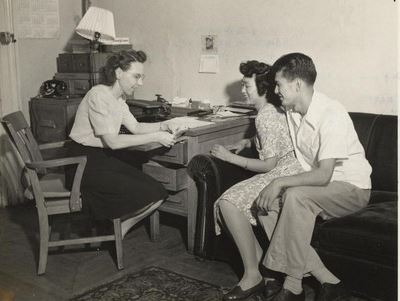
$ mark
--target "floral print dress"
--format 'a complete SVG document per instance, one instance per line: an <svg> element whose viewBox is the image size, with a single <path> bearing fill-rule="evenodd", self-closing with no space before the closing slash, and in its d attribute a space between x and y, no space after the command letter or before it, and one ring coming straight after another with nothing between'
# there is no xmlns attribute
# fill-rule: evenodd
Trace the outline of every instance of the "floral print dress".
<svg viewBox="0 0 400 301"><path fill-rule="evenodd" d="M214 213L216 229L216 233L218 236L221 232L219 225L219 201L222 199L232 204L240 210L247 218L252 225L257 225L256 213L253 209L253 203L263 189L273 180L280 177L292 175L300 173L304 171L297 159L296 159L292 142L290 136L286 116L284 112L271 104L267 103L259 112L255 121L256 130L255 143L261 161L276 156L278 160L275 168L268 172L258 174L250 178L236 184L223 193L214 205Z"/></svg>

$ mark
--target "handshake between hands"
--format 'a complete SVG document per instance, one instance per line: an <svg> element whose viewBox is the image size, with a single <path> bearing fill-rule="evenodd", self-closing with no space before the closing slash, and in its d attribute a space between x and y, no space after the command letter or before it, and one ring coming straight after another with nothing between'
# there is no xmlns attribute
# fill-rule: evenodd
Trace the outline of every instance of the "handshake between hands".
<svg viewBox="0 0 400 301"><path fill-rule="evenodd" d="M189 127L188 126L179 124L179 125L171 123L166 122L162 122L164 123L161 123L161 130L163 130L158 133L159 135L159 143L166 147L172 147L175 143L179 142L179 138L187 131Z"/></svg>

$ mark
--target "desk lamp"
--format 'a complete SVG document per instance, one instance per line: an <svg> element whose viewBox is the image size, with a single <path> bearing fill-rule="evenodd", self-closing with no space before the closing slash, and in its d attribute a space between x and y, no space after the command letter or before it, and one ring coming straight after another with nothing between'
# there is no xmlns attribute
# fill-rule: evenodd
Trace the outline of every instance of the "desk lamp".
<svg viewBox="0 0 400 301"><path fill-rule="evenodd" d="M77 34L91 41L90 46L91 52L99 52L99 42L103 43L113 41L115 40L115 32L113 12L102 8L91 6L84 15L75 30Z"/></svg>

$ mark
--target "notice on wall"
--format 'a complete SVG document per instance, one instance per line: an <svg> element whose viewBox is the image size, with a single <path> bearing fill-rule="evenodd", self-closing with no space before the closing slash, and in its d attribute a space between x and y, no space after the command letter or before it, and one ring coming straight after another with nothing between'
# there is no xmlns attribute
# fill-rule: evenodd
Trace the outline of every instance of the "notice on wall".
<svg viewBox="0 0 400 301"><path fill-rule="evenodd" d="M199 73L218 73L219 71L219 59L218 55L201 55L200 58Z"/></svg>
<svg viewBox="0 0 400 301"><path fill-rule="evenodd" d="M59 4L58 0L13 0L13 10L16 39L27 38L58 38L60 33L59 8Z"/></svg>

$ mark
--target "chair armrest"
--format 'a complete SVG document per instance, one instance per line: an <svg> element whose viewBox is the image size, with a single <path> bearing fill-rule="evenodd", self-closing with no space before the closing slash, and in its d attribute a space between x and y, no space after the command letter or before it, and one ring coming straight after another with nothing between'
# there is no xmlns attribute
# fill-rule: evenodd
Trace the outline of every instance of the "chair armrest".
<svg viewBox="0 0 400 301"><path fill-rule="evenodd" d="M83 174L86 164L87 160L86 156L79 156L77 157L72 157L56 159L49 160L43 161L29 162L25 163L27 168L36 170L44 168L48 168L53 167L70 165L74 164L78 164L75 174L72 186L69 203L70 203L70 207L71 211L78 211L81 209L80 200L80 187Z"/></svg>
<svg viewBox="0 0 400 301"><path fill-rule="evenodd" d="M216 250L217 250L218 240L215 235L214 210L214 203L221 195L224 191L236 183L253 175L254 173L232 164L223 161L209 155L202 154L194 156L188 165L187 171L194 180L196 184L198 192L198 202L196 210L197 214L196 223L196 232L194 246L194 254L204 258L215 259L217 255Z"/></svg>
<svg viewBox="0 0 400 301"><path fill-rule="evenodd" d="M85 156L77 156L79 157L74 157L62 158L47 160L31 162L27 162L25 163L28 168L36 170L44 168L48 168L64 166L75 164L83 164L85 165L87 160Z"/></svg>
<svg viewBox="0 0 400 301"><path fill-rule="evenodd" d="M50 143L40 144L39 147L40 150L45 150L57 148L61 148L66 146L66 145L72 141L73 140L64 140L62 141L54 142Z"/></svg>
<svg viewBox="0 0 400 301"><path fill-rule="evenodd" d="M244 169L240 167L216 158L207 154L201 154L193 157L188 166L188 172L197 184L199 193L207 191L207 202L213 202L226 190L233 185L254 175L255 173Z"/></svg>

